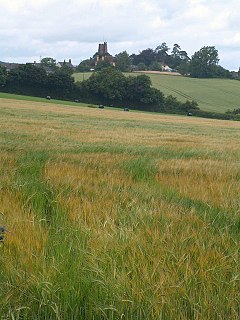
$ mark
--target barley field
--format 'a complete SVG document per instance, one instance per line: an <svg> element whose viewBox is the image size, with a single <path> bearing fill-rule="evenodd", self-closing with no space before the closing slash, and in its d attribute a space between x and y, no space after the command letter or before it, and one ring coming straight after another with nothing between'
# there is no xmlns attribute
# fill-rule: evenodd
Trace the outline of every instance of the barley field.
<svg viewBox="0 0 240 320"><path fill-rule="evenodd" d="M198 319L224 319L239 320L240 316L240 143L240 122L223 121L190 117L128 112L117 110L58 105L39 102L0 99L0 224L7 229L4 242L0 248L0 319L93 320Z"/></svg>

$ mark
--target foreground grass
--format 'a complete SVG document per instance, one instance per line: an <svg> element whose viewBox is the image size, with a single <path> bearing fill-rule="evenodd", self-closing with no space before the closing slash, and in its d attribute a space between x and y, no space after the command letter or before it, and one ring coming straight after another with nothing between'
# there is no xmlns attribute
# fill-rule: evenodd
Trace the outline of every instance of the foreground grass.
<svg viewBox="0 0 240 320"><path fill-rule="evenodd" d="M6 225L11 232L6 235L5 245L0 248L0 319L239 319L240 284L239 279L240 210L239 193L240 169L240 133L239 124L234 122L161 115L104 110L2 99L0 103L0 213L0 224Z"/></svg>
<svg viewBox="0 0 240 320"><path fill-rule="evenodd" d="M184 102L187 100L196 100L201 110L223 113L229 110L232 110L239 107L240 93L240 81L225 79L196 79L187 77L155 74L148 74L154 87L162 91L166 95L172 95L179 100ZM74 77L76 81L81 81L90 77L91 73L75 73ZM135 76L139 75L139 73L128 73L127 75Z"/></svg>

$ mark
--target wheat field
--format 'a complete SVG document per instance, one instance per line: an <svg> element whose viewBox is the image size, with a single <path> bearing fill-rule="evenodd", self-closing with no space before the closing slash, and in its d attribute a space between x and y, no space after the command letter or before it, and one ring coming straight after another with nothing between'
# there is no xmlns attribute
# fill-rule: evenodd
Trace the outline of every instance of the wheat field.
<svg viewBox="0 0 240 320"><path fill-rule="evenodd" d="M103 110L78 106L69 106L5 99L0 100L0 224L6 227L5 241L0 248L0 319L74 319L78 320L123 319L182 319L240 319L240 197L240 122L223 121L180 116L173 116L116 110Z"/></svg>

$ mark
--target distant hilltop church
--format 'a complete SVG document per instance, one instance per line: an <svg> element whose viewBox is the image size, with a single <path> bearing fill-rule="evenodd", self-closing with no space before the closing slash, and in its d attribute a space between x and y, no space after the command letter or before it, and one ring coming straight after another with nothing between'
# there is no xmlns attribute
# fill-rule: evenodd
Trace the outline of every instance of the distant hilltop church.
<svg viewBox="0 0 240 320"><path fill-rule="evenodd" d="M107 42L104 42L99 44L97 53L94 56L95 67L99 62L105 61L107 61L113 66L115 66L115 59L112 55L108 53Z"/></svg>

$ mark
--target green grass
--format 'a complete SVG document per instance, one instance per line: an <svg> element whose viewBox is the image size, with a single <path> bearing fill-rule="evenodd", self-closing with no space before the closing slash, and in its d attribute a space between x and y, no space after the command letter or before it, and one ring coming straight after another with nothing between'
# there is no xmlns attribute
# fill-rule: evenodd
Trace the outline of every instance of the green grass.
<svg viewBox="0 0 240 320"><path fill-rule="evenodd" d="M240 95L240 81L224 79L197 79L185 77L177 76L159 75L152 74L150 77L152 81L153 86L163 91L167 95L171 95L176 96L179 100L183 101L188 100L194 100L198 102L200 109L208 111L223 113L229 110L239 107Z"/></svg>
<svg viewBox="0 0 240 320"><path fill-rule="evenodd" d="M87 106L88 104L81 103L77 103L72 101L66 101L53 99L49 100L45 98L36 97L30 96L21 95L6 93L0 92L0 99L10 99L28 101L39 102L51 104L69 105L74 106Z"/></svg>
<svg viewBox="0 0 240 320"><path fill-rule="evenodd" d="M120 110L84 108L69 105L47 104L41 102L0 99L0 225L5 225L9 230L4 245L0 247L0 320L43 320L67 319L76 320L126 320L224 319L239 320L240 284L239 280L240 258L239 254L240 238L239 200L240 176L240 134L239 123L233 122L146 113L125 113Z"/></svg>
<svg viewBox="0 0 240 320"><path fill-rule="evenodd" d="M74 73L73 76L75 80L76 81L80 81L80 82L84 80L86 80L91 76L92 72L87 72L83 73L81 72L77 72L79 73Z"/></svg>
<svg viewBox="0 0 240 320"><path fill-rule="evenodd" d="M176 97L181 101L194 100L199 104L200 109L207 111L222 113L240 107L239 103L240 99L240 81L224 79L196 79L187 77L155 74L148 74L154 87L160 90L167 95L172 95ZM75 73L74 78L78 81L83 81L83 73ZM92 73L84 73L84 80L88 79ZM139 75L139 73L134 74L130 73L126 75Z"/></svg>

